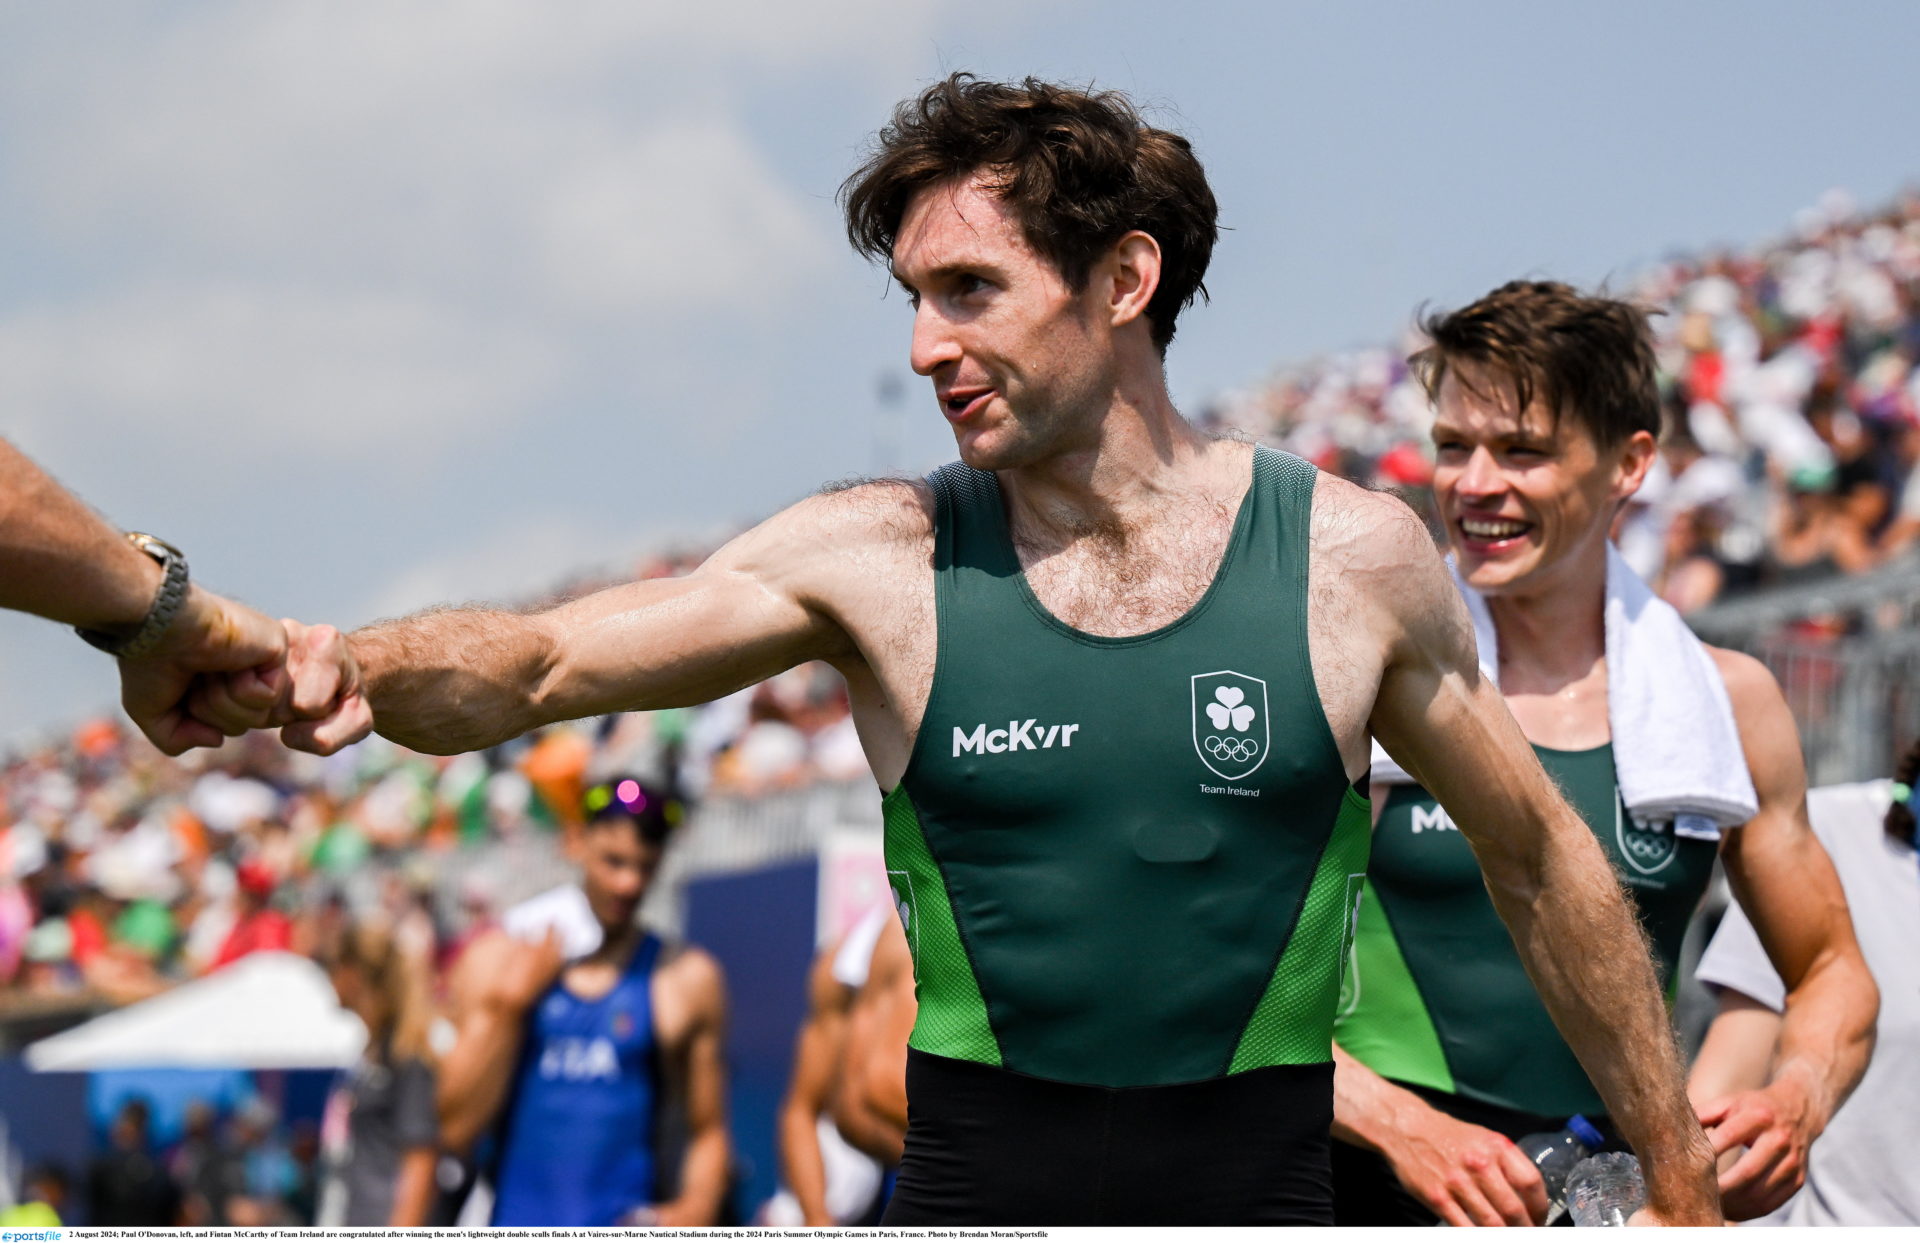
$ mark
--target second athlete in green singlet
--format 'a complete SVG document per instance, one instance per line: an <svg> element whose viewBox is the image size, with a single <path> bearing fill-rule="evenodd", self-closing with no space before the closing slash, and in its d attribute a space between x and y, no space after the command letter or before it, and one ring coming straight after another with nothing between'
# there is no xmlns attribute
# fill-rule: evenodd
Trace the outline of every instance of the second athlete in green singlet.
<svg viewBox="0 0 1920 1243"><path fill-rule="evenodd" d="M1831 866L1804 820L1805 777L1793 722L1769 673L1750 657L1704 648L1608 547L1609 526L1652 464L1660 410L1644 313L1552 283L1517 282L1426 324L1434 345L1417 358L1437 403L1435 490L1462 586L1481 621L1482 652L1540 759L1576 808L1635 905L1663 981L1670 982L1686 925L1707 884L1717 852L1793 990L1780 1072L1764 1094L1698 1104L1719 1151L1750 1150L1721 1180L1729 1215L1762 1213L1792 1192L1806 1149L1863 1068L1874 997ZM1453 821L1417 783L1386 786L1338 1026L1336 1205L1342 1224L1537 1223L1548 1209L1539 1174L1509 1141L1532 1131L1557 1130L1576 1112L1609 1126L1604 1095L1556 1029ZM1642 954L1640 939L1579 931L1564 952L1596 957Z"/></svg>

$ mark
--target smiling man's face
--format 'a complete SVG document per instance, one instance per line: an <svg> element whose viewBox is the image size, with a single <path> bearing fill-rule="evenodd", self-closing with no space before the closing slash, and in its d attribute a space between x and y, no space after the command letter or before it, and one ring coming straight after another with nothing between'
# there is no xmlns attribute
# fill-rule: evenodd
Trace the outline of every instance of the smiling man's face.
<svg viewBox="0 0 1920 1243"><path fill-rule="evenodd" d="M1571 566L1589 569L1604 562L1604 547L1618 503L1637 489L1644 466L1634 470L1625 451L1603 452L1578 418L1566 415L1556 420L1538 397L1523 411L1518 409L1511 385L1476 368L1462 372L1458 366L1448 369L1436 401L1434 490L1461 578L1482 594L1497 596L1544 588Z"/></svg>
<svg viewBox="0 0 1920 1243"><path fill-rule="evenodd" d="M1002 470L1028 465L1089 444L1112 400L1118 372L1099 279L1076 293L1057 269L1028 244L1017 222L994 192L972 177L932 185L920 191L906 207L893 256L893 273L913 302L915 316L911 358L913 370L932 379L936 399L954 431L961 458L976 469Z"/></svg>

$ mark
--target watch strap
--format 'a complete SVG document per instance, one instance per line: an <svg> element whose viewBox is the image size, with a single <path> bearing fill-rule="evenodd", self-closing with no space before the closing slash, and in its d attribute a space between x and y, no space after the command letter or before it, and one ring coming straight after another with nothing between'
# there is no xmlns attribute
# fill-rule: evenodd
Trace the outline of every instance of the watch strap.
<svg viewBox="0 0 1920 1243"><path fill-rule="evenodd" d="M129 532L126 538L144 553L154 558L164 568L163 580L149 609L138 628L130 634L76 628L76 633L89 644L119 658L133 658L146 654L158 644L184 604L188 594L189 578L187 558L180 550L153 536L138 532Z"/></svg>

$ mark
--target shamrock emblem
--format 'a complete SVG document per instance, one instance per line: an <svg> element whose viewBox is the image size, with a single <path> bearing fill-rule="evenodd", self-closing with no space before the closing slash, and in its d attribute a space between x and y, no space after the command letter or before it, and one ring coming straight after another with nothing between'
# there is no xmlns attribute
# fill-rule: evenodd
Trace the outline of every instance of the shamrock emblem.
<svg viewBox="0 0 1920 1243"><path fill-rule="evenodd" d="M1221 686L1216 688L1214 696L1216 702L1206 705L1207 714L1216 729L1231 729L1241 732L1246 731L1256 715L1255 708L1244 703L1245 693L1241 688L1233 686Z"/></svg>

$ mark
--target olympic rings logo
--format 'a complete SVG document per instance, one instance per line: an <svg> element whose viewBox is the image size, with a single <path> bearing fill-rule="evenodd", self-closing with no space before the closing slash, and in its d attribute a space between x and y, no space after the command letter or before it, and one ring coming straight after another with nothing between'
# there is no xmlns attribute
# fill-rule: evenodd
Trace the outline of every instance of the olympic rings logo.
<svg viewBox="0 0 1920 1243"><path fill-rule="evenodd" d="M1625 838L1625 844L1629 852L1642 859L1650 859L1668 852L1671 846L1663 839L1634 835L1630 835Z"/></svg>
<svg viewBox="0 0 1920 1243"><path fill-rule="evenodd" d="M1261 748L1259 742L1250 738L1240 739L1228 738L1212 735L1205 739L1203 746L1215 759L1223 761L1243 762L1258 754Z"/></svg>

